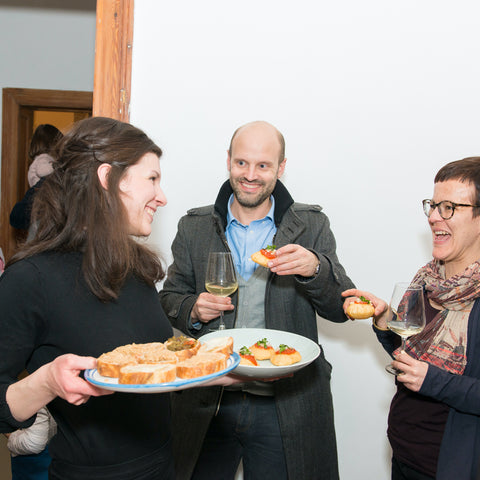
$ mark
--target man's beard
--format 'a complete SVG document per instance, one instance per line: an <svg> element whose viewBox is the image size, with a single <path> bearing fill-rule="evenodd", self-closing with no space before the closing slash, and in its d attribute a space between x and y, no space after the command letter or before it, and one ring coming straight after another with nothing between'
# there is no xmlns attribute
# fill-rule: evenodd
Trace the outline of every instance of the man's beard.
<svg viewBox="0 0 480 480"><path fill-rule="evenodd" d="M260 191L257 195L253 196L240 190L239 183L242 182L249 183L244 179L233 180L235 181L230 180L231 185L236 199L241 206L245 208L255 208L262 204L265 200L269 198L274 188L274 186L265 190ZM261 186L265 188L265 183L254 183Z"/></svg>

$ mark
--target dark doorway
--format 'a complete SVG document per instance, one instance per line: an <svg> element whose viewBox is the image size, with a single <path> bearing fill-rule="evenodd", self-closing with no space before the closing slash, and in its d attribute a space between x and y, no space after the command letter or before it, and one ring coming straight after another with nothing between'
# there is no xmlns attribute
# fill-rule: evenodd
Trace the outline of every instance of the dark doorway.
<svg viewBox="0 0 480 480"><path fill-rule="evenodd" d="M22 198L27 188L28 157L27 153L32 133L39 123L51 123L63 131L71 124L78 120L92 115L92 92L4 88L3 95L2 146L0 218L0 245L7 260L13 253L17 245L17 241L23 237L23 233L12 228L9 223L9 214L15 203Z"/></svg>

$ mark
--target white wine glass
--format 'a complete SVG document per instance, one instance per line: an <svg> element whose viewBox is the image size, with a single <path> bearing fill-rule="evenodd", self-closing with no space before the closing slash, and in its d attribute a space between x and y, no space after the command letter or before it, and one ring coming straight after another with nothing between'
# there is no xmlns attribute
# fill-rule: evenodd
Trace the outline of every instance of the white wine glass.
<svg viewBox="0 0 480 480"><path fill-rule="evenodd" d="M400 336L402 340L400 349L404 352L406 339L411 336L419 333L424 329L426 321L425 316L424 295L422 286L402 282L395 285L390 303L389 314L387 322L387 327L392 331ZM387 372L396 375L404 373L389 364L386 368Z"/></svg>
<svg viewBox="0 0 480 480"><path fill-rule="evenodd" d="M227 297L236 291L238 287L236 273L232 256L230 252L210 252L208 262L205 283L205 287L208 292L216 296L223 297ZM223 311L220 311L220 321L218 330L225 330Z"/></svg>

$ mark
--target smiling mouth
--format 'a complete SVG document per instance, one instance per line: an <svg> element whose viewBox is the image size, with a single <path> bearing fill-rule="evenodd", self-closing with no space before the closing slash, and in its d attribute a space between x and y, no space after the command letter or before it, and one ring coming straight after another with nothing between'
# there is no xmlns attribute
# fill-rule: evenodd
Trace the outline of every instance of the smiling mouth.
<svg viewBox="0 0 480 480"><path fill-rule="evenodd" d="M434 238L437 240L442 240L440 241L447 239L450 235L451 234L447 232L442 230L435 230L434 232L433 230Z"/></svg>
<svg viewBox="0 0 480 480"><path fill-rule="evenodd" d="M155 212L155 210L150 207L147 206L145 209L147 214L153 219Z"/></svg>
<svg viewBox="0 0 480 480"><path fill-rule="evenodd" d="M243 180L238 182L240 183L240 184L244 189L249 190L256 190L262 187L262 184L260 183L254 183Z"/></svg>

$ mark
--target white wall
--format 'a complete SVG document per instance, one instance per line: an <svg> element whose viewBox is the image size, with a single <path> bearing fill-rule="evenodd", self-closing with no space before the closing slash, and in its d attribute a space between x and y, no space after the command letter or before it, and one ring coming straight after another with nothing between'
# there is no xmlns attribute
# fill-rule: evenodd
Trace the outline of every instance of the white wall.
<svg viewBox="0 0 480 480"><path fill-rule="evenodd" d="M322 204L337 238L339 257L355 283L388 300L395 281L410 280L417 269L430 259L430 237L420 201L432 195L434 173L446 162L480 153L479 43L480 7L476 1L410 0L399 2L380 0L295 1L271 0L234 2L223 0L164 2L140 0L135 5L131 122L145 129L165 151L162 162L163 184L170 203L158 214L151 240L168 258L178 219L188 208L214 202L220 182L227 178L225 152L234 129L249 120L264 119L276 125L286 136L288 161L284 181L297 201ZM390 449L385 435L388 406L394 390L393 379L383 370L388 358L374 338L369 321L334 325L321 321L320 339L334 368L332 386L334 395L341 476L343 480L388 479Z"/></svg>
<svg viewBox="0 0 480 480"><path fill-rule="evenodd" d="M89 10L84 8L62 10L60 4L59 9L28 8L0 6L0 88L24 88L89 91L93 90L96 15L94 6ZM91 6L93 1L89 0L85 3ZM0 95L0 107L2 100Z"/></svg>

